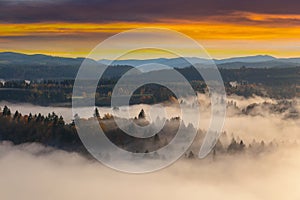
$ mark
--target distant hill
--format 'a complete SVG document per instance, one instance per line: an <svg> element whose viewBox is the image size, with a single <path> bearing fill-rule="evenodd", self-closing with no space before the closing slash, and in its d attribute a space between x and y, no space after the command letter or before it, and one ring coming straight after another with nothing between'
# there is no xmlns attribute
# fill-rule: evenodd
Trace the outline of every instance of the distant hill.
<svg viewBox="0 0 300 200"><path fill-rule="evenodd" d="M75 79L76 75L81 64L85 58L68 58L51 56L39 54L32 55L28 55L19 53L6 52L0 53L0 79L27 79L31 80L36 79ZM127 66L114 66L109 68L105 74L106 78L116 77L133 67ZM102 66L95 61L89 58L89 60L100 67Z"/></svg>
<svg viewBox="0 0 300 200"><path fill-rule="evenodd" d="M29 55L19 53L7 52L2 52L0 55L0 79L74 79L80 66L84 59L85 58L68 58L44 55L41 54ZM148 64L142 71L145 72L156 70L162 70L161 65L166 65L170 67L182 69L190 66L190 63L195 64L199 64L204 67L207 67L211 62L211 60L193 57L185 58L178 57L180 58L163 58L139 60L132 59L128 60L121 60L113 61L104 59L97 61L90 59L88 61L100 66L111 64L114 65L110 67L105 74L105 78L118 77L133 67ZM243 67L250 68L283 68L296 67L300 66L300 58L277 58L266 55L258 55L256 56L238 57L234 58L220 59L214 59L215 64L220 68L227 69L238 69ZM156 65L148 65L152 63Z"/></svg>
<svg viewBox="0 0 300 200"><path fill-rule="evenodd" d="M29 55L25 54L9 52L2 52L4 53L0 53L0 66L11 66L15 65L28 66L42 66L46 67L50 65L55 66L66 66L71 65L76 66L80 65L84 58L71 58L59 57L51 56L40 54Z"/></svg>
<svg viewBox="0 0 300 200"><path fill-rule="evenodd" d="M207 64L211 63L211 60L207 59L193 57L185 58L180 57L176 58L164 58L150 59L140 60L136 59L120 60L113 61L111 60L104 59L97 61L100 63L108 65L108 64L115 65L129 65L135 67L142 65L153 63L170 66L170 67L179 68L183 68L188 67L192 64L199 63L203 64ZM152 69L150 70L154 70L156 69Z"/></svg>
<svg viewBox="0 0 300 200"><path fill-rule="evenodd" d="M213 59L214 63L220 68L233 69L237 69L243 67L243 66L251 68L280 68L295 67L300 66L300 58L285 58L279 59L271 56L265 55L257 55L255 56L239 57L223 59ZM102 64L123 65L128 65L136 67L136 66L143 65L151 63L155 63L165 65L176 68L184 68L188 67L192 64L200 64L205 67L207 65L211 64L212 60L201 58L191 57L187 58L183 58L162 58L154 59L138 60L134 59L113 61L104 59L97 61ZM150 68L149 71L157 69L154 68Z"/></svg>
<svg viewBox="0 0 300 200"><path fill-rule="evenodd" d="M233 63L237 62L252 63L264 62L276 60L276 58L271 56L265 55L257 55L255 56L238 57L223 59L218 60L216 59L214 60L216 64Z"/></svg>
<svg viewBox="0 0 300 200"><path fill-rule="evenodd" d="M258 62L234 62L218 64L216 65L220 68L229 69L238 69L242 67L251 68L285 68L296 67L300 66L300 62L291 62L287 60L285 61L279 59L275 59L273 60Z"/></svg>

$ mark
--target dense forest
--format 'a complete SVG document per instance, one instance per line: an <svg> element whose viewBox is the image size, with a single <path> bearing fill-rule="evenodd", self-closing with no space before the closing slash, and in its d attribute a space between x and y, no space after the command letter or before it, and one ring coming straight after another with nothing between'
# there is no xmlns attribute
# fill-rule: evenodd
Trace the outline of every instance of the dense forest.
<svg viewBox="0 0 300 200"><path fill-rule="evenodd" d="M280 99L300 96L300 68L282 68L260 69L242 68L240 69L222 69L220 70L225 86L227 94L235 94L246 97L249 97L253 95L264 96ZM24 102L41 105L61 104L65 106L70 105L72 96L74 80L63 80L2 80L0 83L0 100L19 102ZM152 104L169 100L171 96L175 96L171 91L164 87L156 84L147 84L137 89L132 97L130 103L135 104L143 103ZM96 106L110 106L111 95L114 87L120 77L110 78L111 79L102 78L99 82L95 96ZM176 69L187 78L196 92L203 93L207 91L207 86L195 69L191 67L190 68ZM149 73L160 73L160 77L164 73L168 74L168 70L163 70ZM119 75L124 73L130 68L123 68L123 71L119 71Z"/></svg>

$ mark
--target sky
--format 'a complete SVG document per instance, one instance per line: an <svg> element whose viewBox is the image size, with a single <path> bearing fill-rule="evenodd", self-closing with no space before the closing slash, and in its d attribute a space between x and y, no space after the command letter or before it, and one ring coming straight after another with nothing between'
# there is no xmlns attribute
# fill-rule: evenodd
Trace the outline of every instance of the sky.
<svg viewBox="0 0 300 200"><path fill-rule="evenodd" d="M213 58L222 58L251 55L266 54L278 57L300 57L300 2L296 0L253 0L249 1L233 0L192 0L188 1L178 0L152 1L138 0L125 1L121 0L14 0L0 0L0 51L11 51L32 54L40 53L58 56L75 57L85 57L98 43L111 36L126 30L135 28L148 27L169 28L183 33L199 42Z"/></svg>

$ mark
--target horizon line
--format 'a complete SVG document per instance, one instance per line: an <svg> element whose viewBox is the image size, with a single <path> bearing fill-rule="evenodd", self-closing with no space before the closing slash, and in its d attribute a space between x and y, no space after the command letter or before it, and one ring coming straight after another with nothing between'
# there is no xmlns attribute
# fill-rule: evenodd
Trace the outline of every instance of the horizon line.
<svg viewBox="0 0 300 200"><path fill-rule="evenodd" d="M70 58L77 59L81 58L85 59L88 57L80 56L63 56L47 53L37 53L39 52L33 53L27 53L20 51L5 51L7 50L1 51L0 49L0 54L5 53L10 53L21 54L31 56L37 55L41 55L53 57L62 58ZM272 57L275 59L285 59L300 58L300 54L299 57L278 57L271 54L249 54L247 55L243 55L233 56L218 58L211 57L212 60L220 60L236 58L254 57L257 56L265 56ZM142 59L137 58L119 59L119 61L134 60L142 60L161 59L165 59L184 58L192 58L205 59L209 60L209 58L198 57L194 56L186 57L154 57L156 56L148 58ZM97 60L94 58L92 59L96 61L103 60L108 60L112 61L112 59L104 58L99 59ZM88 58L91 59L93 58Z"/></svg>

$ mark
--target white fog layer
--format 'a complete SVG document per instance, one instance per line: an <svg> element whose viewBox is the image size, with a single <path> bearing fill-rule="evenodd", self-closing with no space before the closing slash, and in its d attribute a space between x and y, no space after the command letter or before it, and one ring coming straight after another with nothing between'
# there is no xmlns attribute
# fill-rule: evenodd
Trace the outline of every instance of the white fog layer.
<svg viewBox="0 0 300 200"><path fill-rule="evenodd" d="M275 152L255 157L242 155L232 156L225 156L214 161L209 159L203 160L192 160L182 159L171 166L155 173L135 175L117 172L103 166L96 162L89 161L74 153L69 153L45 148L37 144L26 144L17 146L5 143L0 145L0 177L1 199L45 200L62 199L82 200L87 199L121 199L125 196L129 199L143 199L147 200L160 199L204 199L217 200L221 199L244 200L280 200L284 199L295 200L300 199L299 187L300 171L300 150L296 148L280 149Z"/></svg>

